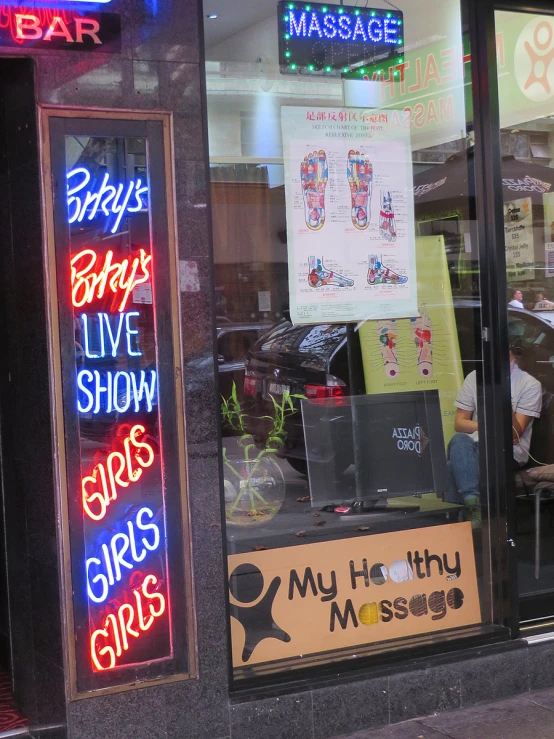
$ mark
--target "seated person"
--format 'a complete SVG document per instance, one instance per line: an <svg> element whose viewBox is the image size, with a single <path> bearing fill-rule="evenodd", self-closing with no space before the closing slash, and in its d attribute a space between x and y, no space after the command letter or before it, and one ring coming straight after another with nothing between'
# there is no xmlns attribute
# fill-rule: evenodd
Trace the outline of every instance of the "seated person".
<svg viewBox="0 0 554 739"><path fill-rule="evenodd" d="M548 300L545 296L543 292L539 292L537 295L537 302L534 307L534 310L554 310L554 302Z"/></svg>
<svg viewBox="0 0 554 739"><path fill-rule="evenodd" d="M450 488L447 492L445 498L448 502L464 504L468 510L468 516L473 528L479 528L481 521L481 510L479 486L478 428L476 371L472 371L466 378L455 402L457 408L454 423L456 433L449 442L448 451L448 464L450 472ZM540 416L542 403L542 387L539 381L518 367L517 359L521 354L521 348L514 344L510 349L511 393L512 405L512 436L514 465L517 470L528 462L533 420Z"/></svg>
<svg viewBox="0 0 554 739"><path fill-rule="evenodd" d="M512 294L512 298L508 304L509 306L522 309L524 308L523 299L523 292L519 289L515 289Z"/></svg>

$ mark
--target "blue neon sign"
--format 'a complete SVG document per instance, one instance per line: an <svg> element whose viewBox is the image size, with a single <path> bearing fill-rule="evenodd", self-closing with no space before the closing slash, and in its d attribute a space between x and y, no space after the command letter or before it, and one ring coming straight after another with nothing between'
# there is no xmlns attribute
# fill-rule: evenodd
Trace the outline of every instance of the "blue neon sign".
<svg viewBox="0 0 554 739"><path fill-rule="evenodd" d="M90 599L96 603L101 603L106 600L111 586L121 581L125 570L132 570L145 559L148 553L156 550L160 543L161 538L159 526L151 520L155 518L153 511L147 507L142 507L137 513L134 521L127 521L127 533L119 532L110 537L109 543L102 543L97 556L90 557L86 560L87 592ZM141 532L150 532L151 540L145 535L140 537ZM143 521L146 515L147 521Z"/></svg>
<svg viewBox="0 0 554 739"><path fill-rule="evenodd" d="M112 184L109 173L105 173L102 179L93 178L89 170L84 167L78 167L67 172L67 196L68 218L69 224L80 223L85 219L92 221L103 213L106 217L115 219L110 229L112 234L116 233L124 215L139 212L147 207L145 201L148 191L148 187L140 178L123 183Z"/></svg>
<svg viewBox="0 0 554 739"><path fill-rule="evenodd" d="M385 61L403 53L403 13L395 9L379 9L297 2L287 2L283 0L279 3L280 55L281 71L290 73L331 74L345 73L360 63L367 64Z"/></svg>
<svg viewBox="0 0 554 739"><path fill-rule="evenodd" d="M324 38L332 39L336 37L345 40L392 44L398 45L398 23L396 18L380 18L372 17L368 20L348 13L339 14L327 13L323 15L313 10L309 13L305 10L299 11L293 9L288 11L289 21L289 28L288 32L291 38Z"/></svg>

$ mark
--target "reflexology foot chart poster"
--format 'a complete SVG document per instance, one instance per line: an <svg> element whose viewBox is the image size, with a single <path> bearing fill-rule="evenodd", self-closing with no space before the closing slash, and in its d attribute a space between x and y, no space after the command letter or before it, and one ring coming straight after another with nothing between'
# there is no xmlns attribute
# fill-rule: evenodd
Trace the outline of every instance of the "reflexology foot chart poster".
<svg viewBox="0 0 554 739"><path fill-rule="evenodd" d="M410 133L393 124L392 111L293 107L283 106L281 115L284 159L290 302L293 323L350 322L370 319L418 317L415 253L413 190Z"/></svg>

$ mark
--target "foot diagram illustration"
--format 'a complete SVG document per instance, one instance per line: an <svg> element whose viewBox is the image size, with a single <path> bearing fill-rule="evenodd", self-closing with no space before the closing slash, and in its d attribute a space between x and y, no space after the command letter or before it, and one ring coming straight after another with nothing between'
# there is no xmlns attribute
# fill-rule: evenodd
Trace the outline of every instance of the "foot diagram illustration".
<svg viewBox="0 0 554 739"><path fill-rule="evenodd" d="M310 286L316 288L328 285L339 287L353 287L354 281L343 276L326 268L323 263L323 258L312 256L309 259L309 266L308 281Z"/></svg>
<svg viewBox="0 0 554 739"><path fill-rule="evenodd" d="M381 236L389 242L395 242L397 237L396 226L396 222L392 200L392 197L389 191L381 191L380 198L381 208L380 206L379 227Z"/></svg>
<svg viewBox="0 0 554 739"><path fill-rule="evenodd" d="M325 151L321 150L317 152L312 152L305 157L300 166L301 174L301 182L304 202L306 226L315 232L323 227L325 220L325 191L328 179L328 165Z"/></svg>
<svg viewBox="0 0 554 739"><path fill-rule="evenodd" d="M396 319L390 319L386 320L381 320L376 322L376 330L378 338L386 376L390 379L399 376L400 368L398 361L396 344L397 346L398 333L396 323Z"/></svg>
<svg viewBox="0 0 554 739"><path fill-rule="evenodd" d="M349 183L351 195L351 215L352 221L355 227L361 230L366 229L369 223L370 217L373 174L373 166L363 154L357 151L350 150L348 155L347 166L347 175Z"/></svg>
<svg viewBox="0 0 554 739"><path fill-rule="evenodd" d="M410 319L410 326L412 338L417 348L417 364L419 374L423 377L430 378L433 374L432 330L432 322L428 315L421 311L420 317Z"/></svg>
<svg viewBox="0 0 554 739"><path fill-rule="evenodd" d="M382 258L380 258L376 255L369 255L369 266L367 280L370 285L389 284L399 285L404 284L408 281L408 277L400 275L382 263Z"/></svg>

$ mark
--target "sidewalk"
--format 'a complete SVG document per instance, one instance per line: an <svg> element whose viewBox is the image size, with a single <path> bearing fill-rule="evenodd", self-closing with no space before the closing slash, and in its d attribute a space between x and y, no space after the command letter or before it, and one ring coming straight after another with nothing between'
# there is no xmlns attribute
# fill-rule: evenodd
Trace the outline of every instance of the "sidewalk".
<svg viewBox="0 0 554 739"><path fill-rule="evenodd" d="M409 721L376 730L361 731L343 736L335 739L446 739L524 739L554 739L554 688L544 691L534 692L501 701Z"/></svg>

